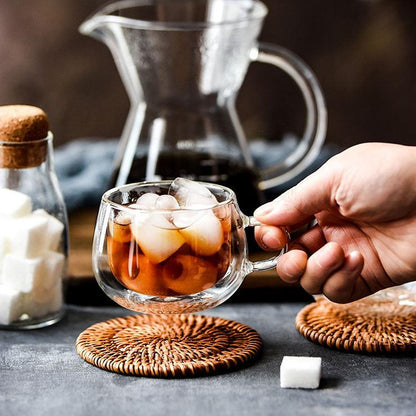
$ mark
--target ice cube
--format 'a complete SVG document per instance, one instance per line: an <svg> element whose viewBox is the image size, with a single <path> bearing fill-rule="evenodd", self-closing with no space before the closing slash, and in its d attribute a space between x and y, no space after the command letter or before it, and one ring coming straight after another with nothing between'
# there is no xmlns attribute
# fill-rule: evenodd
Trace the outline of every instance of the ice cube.
<svg viewBox="0 0 416 416"><path fill-rule="evenodd" d="M167 296L169 292L167 288L165 287L161 278L161 266L153 263L145 256L140 254L137 259L138 263L138 275L133 279L125 279L123 282L128 288L142 294L153 296Z"/></svg>
<svg viewBox="0 0 416 416"><path fill-rule="evenodd" d="M280 384L281 388L296 388L315 389L319 387L321 372L321 357L284 356L280 368Z"/></svg>
<svg viewBox="0 0 416 416"><path fill-rule="evenodd" d="M18 218L30 214L32 209L32 205L31 198L25 194L6 188L2 188L0 191L0 218Z"/></svg>
<svg viewBox="0 0 416 416"><path fill-rule="evenodd" d="M29 293L43 281L44 275L43 258L40 257L31 259L22 258L13 254L7 254L4 259L2 272L0 278L0 284L6 285L8 287L25 293Z"/></svg>
<svg viewBox="0 0 416 416"><path fill-rule="evenodd" d="M178 254L168 260L164 266L162 275L166 287L182 295L193 294L207 289L215 285L217 278L217 267L205 259L196 256L188 255L182 255Z"/></svg>
<svg viewBox="0 0 416 416"><path fill-rule="evenodd" d="M47 219L47 227L46 232L48 236L49 240L48 249L52 251L57 251L60 243L62 234L64 230L64 226L63 223L53 216L49 214L49 213L42 209L37 210L33 211L33 215L37 215Z"/></svg>
<svg viewBox="0 0 416 416"><path fill-rule="evenodd" d="M48 219L42 216L33 214L10 221L7 227L7 231L9 239L9 248L12 253L25 258L33 258L41 256L47 251L51 240L51 236L48 232Z"/></svg>
<svg viewBox="0 0 416 416"><path fill-rule="evenodd" d="M211 210L205 210L200 212L201 216L189 226L185 228L181 228L178 232L183 236L194 252L199 255L206 256L212 255L219 251L223 243L223 232L221 224L218 218L213 213Z"/></svg>
<svg viewBox="0 0 416 416"><path fill-rule="evenodd" d="M148 259L154 263L159 263L165 260L182 246L185 241L184 237L175 229L169 229L161 228L152 223L156 220L150 221L144 221L143 218L139 216L137 221L134 217L131 227L132 233L137 243ZM160 223L164 218L159 218L157 222ZM167 222L169 222L165 219L163 220Z"/></svg>
<svg viewBox="0 0 416 416"><path fill-rule="evenodd" d="M109 220L109 230L112 237L116 241L125 243L131 241L132 235L131 237L131 232L130 225L132 220L132 216L128 213L123 211L119 212L114 220Z"/></svg>
<svg viewBox="0 0 416 416"><path fill-rule="evenodd" d="M180 207L178 201L171 195L160 195L155 201L155 208L165 210L172 210L179 209Z"/></svg>
<svg viewBox="0 0 416 416"><path fill-rule="evenodd" d="M138 198L135 203L129 205L129 208L138 209L150 209L155 208L156 201L159 197L160 196L154 193L145 193Z"/></svg>
<svg viewBox="0 0 416 416"><path fill-rule="evenodd" d="M7 325L14 321L18 320L23 313L24 303L24 296L21 292L17 290L4 285L0 285L0 324Z"/></svg>
<svg viewBox="0 0 416 416"><path fill-rule="evenodd" d="M169 195L160 195L155 202L155 210L162 210L163 212L154 211L149 218L150 223L156 227L164 229L175 229L177 228L173 221L173 211L180 208L178 203L174 197Z"/></svg>
<svg viewBox="0 0 416 416"><path fill-rule="evenodd" d="M191 208L212 207L218 204L216 197L211 193L209 189L200 183L179 177L172 182L169 189L168 194L174 196L181 207Z"/></svg>

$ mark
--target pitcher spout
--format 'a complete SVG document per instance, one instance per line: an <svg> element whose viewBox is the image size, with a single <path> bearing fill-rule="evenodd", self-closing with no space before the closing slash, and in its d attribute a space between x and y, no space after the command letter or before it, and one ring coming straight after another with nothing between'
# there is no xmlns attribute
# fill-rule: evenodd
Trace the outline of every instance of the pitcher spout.
<svg viewBox="0 0 416 416"><path fill-rule="evenodd" d="M132 53L130 44L125 35L124 30L123 19L118 16L113 14L121 4L130 4L124 0L107 6L98 11L84 21L79 27L79 33L89 36L105 44L111 51L119 72L132 104L137 104L141 99L142 91L138 77L137 70Z"/></svg>
<svg viewBox="0 0 416 416"><path fill-rule="evenodd" d="M109 23L105 21L106 19L102 15L96 14L86 20L79 26L78 31L83 35L89 36L95 39L105 43L107 38L111 31Z"/></svg>

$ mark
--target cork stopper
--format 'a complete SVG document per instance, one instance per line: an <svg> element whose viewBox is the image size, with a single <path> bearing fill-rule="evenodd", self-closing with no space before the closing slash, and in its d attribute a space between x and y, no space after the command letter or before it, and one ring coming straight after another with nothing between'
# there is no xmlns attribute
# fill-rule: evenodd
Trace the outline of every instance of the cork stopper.
<svg viewBox="0 0 416 416"><path fill-rule="evenodd" d="M0 168L18 169L38 166L45 161L47 154L47 141L44 139L48 136L49 124L47 116L43 110L34 106L22 105L8 105L4 106L0 106Z"/></svg>

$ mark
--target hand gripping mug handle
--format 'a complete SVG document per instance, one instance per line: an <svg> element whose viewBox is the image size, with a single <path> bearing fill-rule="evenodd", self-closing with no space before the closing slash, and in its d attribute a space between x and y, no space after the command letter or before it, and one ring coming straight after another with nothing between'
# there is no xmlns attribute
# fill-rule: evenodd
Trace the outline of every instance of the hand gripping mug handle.
<svg viewBox="0 0 416 416"><path fill-rule="evenodd" d="M305 130L301 140L292 153L291 153L282 161L266 169L260 170L260 180L259 187L264 190L287 182L303 171L316 157L319 153L325 138L327 125L327 115L324 97L318 81L312 71L302 59L290 51L282 47L266 43L259 43L256 48L253 48L250 54L251 61L271 64L279 68L288 74L295 82L301 91L306 105L307 115Z"/></svg>
<svg viewBox="0 0 416 416"><path fill-rule="evenodd" d="M255 261L251 261L246 258L245 263L245 273L246 275L253 272L264 271L270 270L275 268L281 255L288 251L288 244L286 244L279 252L277 255L268 259L264 260ZM245 216L244 221L244 228L250 226L252 227L264 225L251 216ZM290 241L290 235L288 231L284 229L287 237L287 241Z"/></svg>

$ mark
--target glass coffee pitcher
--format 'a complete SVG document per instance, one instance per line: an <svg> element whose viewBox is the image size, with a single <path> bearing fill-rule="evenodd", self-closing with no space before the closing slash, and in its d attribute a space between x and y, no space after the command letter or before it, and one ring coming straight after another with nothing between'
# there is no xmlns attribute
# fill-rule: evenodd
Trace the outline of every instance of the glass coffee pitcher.
<svg viewBox="0 0 416 416"><path fill-rule="evenodd" d="M299 173L315 158L323 143L326 130L326 110L323 95L315 76L305 63L288 50L274 45L258 43L257 39L267 12L265 5L256 0L126 0L113 3L98 11L80 26L80 31L103 42L110 48L131 102L131 106L120 141L111 185L118 186L126 183L174 178L178 176L225 185L235 190L242 208L251 213L262 201L262 190L285 183ZM306 127L303 137L293 151L278 164L261 171L257 171L235 108L235 102L249 65L253 60L277 66L292 77L302 92L307 111Z"/></svg>

